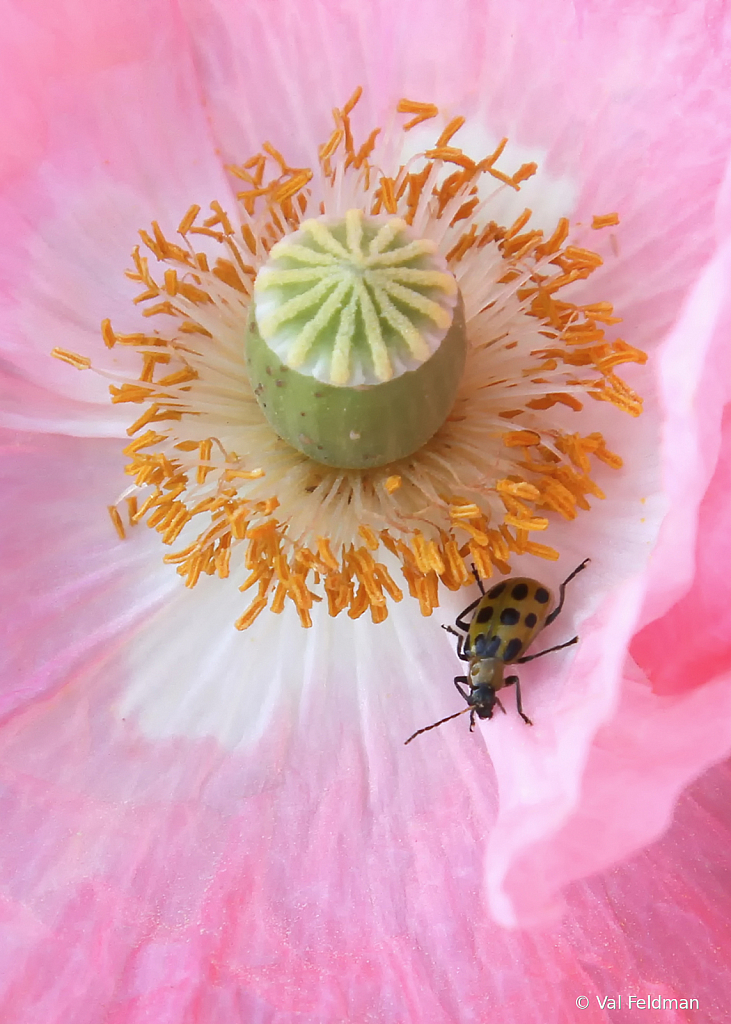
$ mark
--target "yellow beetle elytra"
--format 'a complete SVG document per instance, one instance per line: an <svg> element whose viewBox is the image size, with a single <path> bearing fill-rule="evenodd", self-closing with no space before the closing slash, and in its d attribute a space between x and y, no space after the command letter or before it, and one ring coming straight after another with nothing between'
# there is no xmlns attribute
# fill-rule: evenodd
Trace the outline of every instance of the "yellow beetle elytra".
<svg viewBox="0 0 731 1024"><path fill-rule="evenodd" d="M578 635L566 642L531 655L521 656L544 627L552 623L563 608L566 585L590 563L588 557L559 586L559 603L549 614L552 598L550 590L541 582L525 577L510 578L497 583L487 591L473 566L473 571L482 595L459 614L455 623L462 633L449 626L441 627L458 637L457 652L459 658L469 664L469 676L455 676L454 684L468 706L460 711L416 732L406 740L406 745L417 736L470 711L470 732L475 728L475 715L482 719L492 718L496 703L505 714L505 709L497 695L498 690L515 684L517 709L526 724L533 725L523 710L519 678L516 674L504 677L504 665L520 664L575 644L579 640ZM472 617L468 623L466 616L471 613Z"/></svg>

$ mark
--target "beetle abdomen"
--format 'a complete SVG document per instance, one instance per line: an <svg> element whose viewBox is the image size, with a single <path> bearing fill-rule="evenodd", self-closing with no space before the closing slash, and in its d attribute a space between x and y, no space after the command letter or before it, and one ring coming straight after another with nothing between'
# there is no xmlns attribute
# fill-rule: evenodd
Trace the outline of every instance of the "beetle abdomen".
<svg viewBox="0 0 731 1024"><path fill-rule="evenodd" d="M478 657L496 657L507 663L514 661L524 653L545 623L552 603L551 591L542 582L527 578L517 577L497 583L483 597L475 610L469 629L469 653Z"/></svg>

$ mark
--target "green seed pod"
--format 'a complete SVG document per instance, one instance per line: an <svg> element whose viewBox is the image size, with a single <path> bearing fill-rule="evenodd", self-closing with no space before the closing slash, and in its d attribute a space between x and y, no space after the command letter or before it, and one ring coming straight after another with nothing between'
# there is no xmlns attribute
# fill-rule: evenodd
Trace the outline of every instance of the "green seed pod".
<svg viewBox="0 0 731 1024"><path fill-rule="evenodd" d="M268 261L257 277L246 337L246 359L253 390L270 425L288 443L316 461L333 467L361 469L381 466L412 454L434 435L449 414L463 373L467 346L463 306L456 282L430 240L413 238L405 222L396 218L365 218L361 211L349 210L344 220L330 223L323 218L307 222L272 248Z"/></svg>

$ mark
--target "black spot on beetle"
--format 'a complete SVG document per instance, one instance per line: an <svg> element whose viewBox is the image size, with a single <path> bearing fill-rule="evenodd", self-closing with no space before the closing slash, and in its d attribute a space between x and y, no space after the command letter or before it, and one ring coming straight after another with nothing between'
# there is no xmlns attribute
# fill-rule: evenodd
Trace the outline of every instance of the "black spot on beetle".
<svg viewBox="0 0 731 1024"><path fill-rule="evenodd" d="M500 615L500 620L501 624L508 626L516 625L520 620L520 611L517 609L512 607L508 607L503 609Z"/></svg>
<svg viewBox="0 0 731 1024"><path fill-rule="evenodd" d="M516 601L523 601L527 597L528 591L528 586L524 583L518 583L512 588L511 595Z"/></svg>
<svg viewBox="0 0 731 1024"><path fill-rule="evenodd" d="M537 621L537 617L535 613L529 613L525 618L524 622L527 627L532 629L536 625Z"/></svg>
<svg viewBox="0 0 731 1024"><path fill-rule="evenodd" d="M474 647L474 656L482 659L487 658L496 657L502 641L499 637L494 636L488 640L485 634L481 633L475 638Z"/></svg>
<svg viewBox="0 0 731 1024"><path fill-rule="evenodd" d="M488 595L491 598L496 598L500 596L504 590L506 585L505 582L501 582L493 587L489 590Z"/></svg>
<svg viewBox="0 0 731 1024"><path fill-rule="evenodd" d="M488 606L480 609L477 614L476 619L476 623L483 623L487 622L491 619L494 610L492 606Z"/></svg>
<svg viewBox="0 0 731 1024"><path fill-rule="evenodd" d="M507 644L504 655L504 660L508 662L513 660L517 657L521 650L523 645L521 640L517 638L512 638Z"/></svg>
<svg viewBox="0 0 731 1024"><path fill-rule="evenodd" d="M535 598L539 603L544 604L549 601L550 597L549 591L543 587L539 587L536 591Z"/></svg>

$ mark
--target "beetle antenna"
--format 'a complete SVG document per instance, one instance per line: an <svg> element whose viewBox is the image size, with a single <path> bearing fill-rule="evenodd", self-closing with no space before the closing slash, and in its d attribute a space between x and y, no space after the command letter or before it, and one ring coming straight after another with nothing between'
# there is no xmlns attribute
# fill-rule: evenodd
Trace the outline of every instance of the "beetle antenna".
<svg viewBox="0 0 731 1024"><path fill-rule="evenodd" d="M406 745L419 735L437 727L471 710L469 706L458 712L419 730L416 732L406 740L404 745Z"/></svg>
<svg viewBox="0 0 731 1024"><path fill-rule="evenodd" d="M495 696L495 701L500 708L503 712L505 714L507 714L506 710L497 696Z"/></svg>

